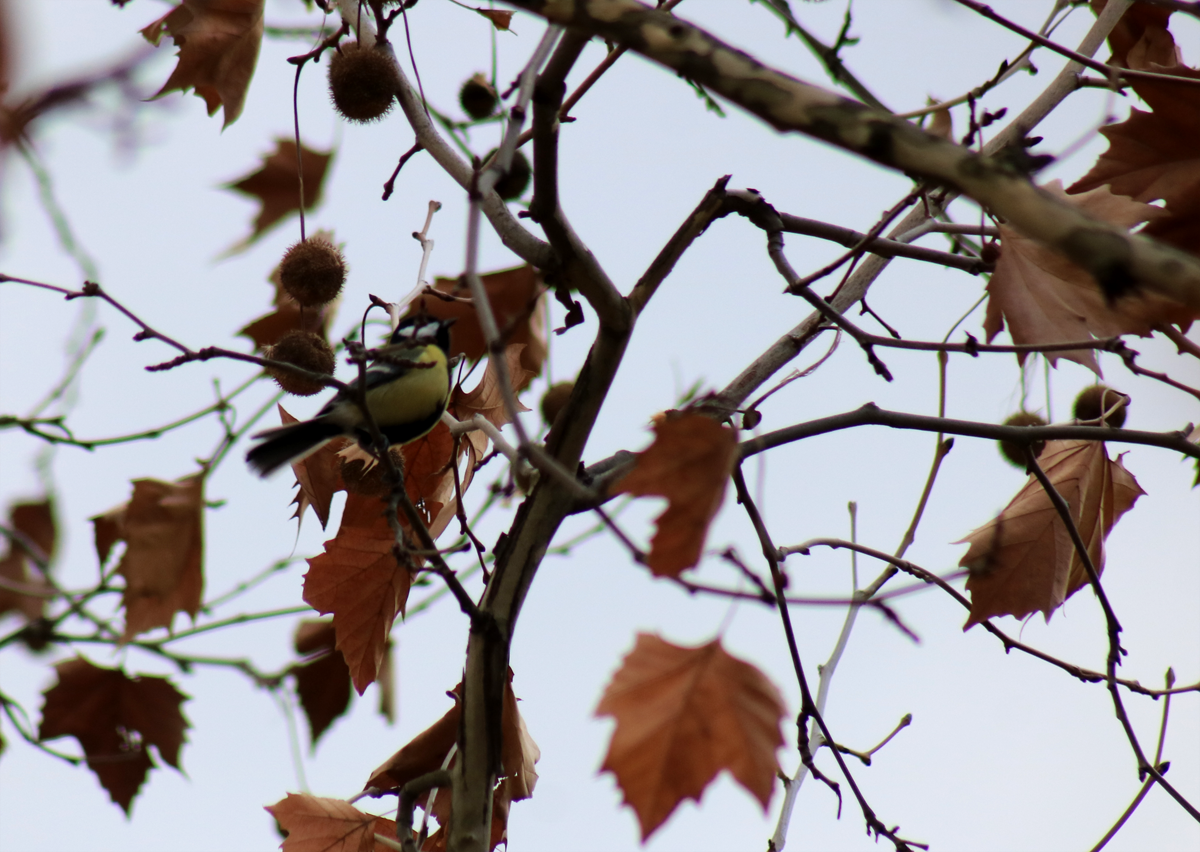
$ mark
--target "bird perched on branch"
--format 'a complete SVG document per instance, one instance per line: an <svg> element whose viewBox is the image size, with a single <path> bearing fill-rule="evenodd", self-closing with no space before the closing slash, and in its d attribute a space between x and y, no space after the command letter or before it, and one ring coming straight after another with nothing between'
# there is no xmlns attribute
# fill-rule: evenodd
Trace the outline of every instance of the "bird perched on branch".
<svg viewBox="0 0 1200 852"><path fill-rule="evenodd" d="M427 434L440 420L450 394L449 330L454 320L442 320L419 314L402 320L385 347L381 348L365 373L366 388L365 402L373 420L390 445L406 444ZM263 439L246 454L247 463L261 476L266 476L283 466L314 451L331 439L341 436L353 437L366 448L373 444L367 421L359 404L359 381L355 380L326 404L313 419L260 432L254 438Z"/></svg>

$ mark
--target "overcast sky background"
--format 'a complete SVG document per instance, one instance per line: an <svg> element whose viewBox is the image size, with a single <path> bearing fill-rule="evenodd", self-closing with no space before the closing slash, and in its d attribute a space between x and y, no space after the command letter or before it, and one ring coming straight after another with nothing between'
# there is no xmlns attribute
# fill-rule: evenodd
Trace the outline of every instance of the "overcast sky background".
<svg viewBox="0 0 1200 852"><path fill-rule="evenodd" d="M922 642L915 645L873 613L862 613L834 682L826 719L841 743L869 749L911 711L915 722L854 775L881 819L936 850L1084 849L1097 841L1138 791L1135 763L1104 690L1002 646L979 627L963 634L964 609L934 589L895 602ZM290 136L293 68L284 61L307 46L267 39L241 119L223 132L196 96L172 94L136 114L134 151L114 143L111 109L69 112L39 125L35 142L80 245L96 262L100 283L153 326L191 346L248 346L234 332L269 309L268 274L299 232L293 219L235 258L215 259L247 233L256 206L220 186L254 169L278 136ZM543 754L534 799L514 805L508 830L512 850L636 849L638 826L610 775L597 775L613 723L592 717L603 688L642 630L685 645L721 637L729 651L760 666L784 693L793 721L800 700L776 613L758 606L692 598L650 576L605 535L543 564L523 612L511 656L522 713ZM801 137L780 135L733 109L720 119L675 76L632 55L622 59L579 105L561 135L562 202L576 229L624 292L719 175L732 174L731 188L755 187L782 211L864 230L911 187L905 178ZM0 721L8 746L0 761L0 845L3 849L152 850L271 849L280 842L264 807L301 788L279 704L236 672L206 669L186 678L147 653L86 648L93 663L174 677L191 724L181 766L152 772L127 821L90 773L37 752ZM759 231L735 216L715 223L683 259L644 314L585 457L588 462L649 443L648 421L694 383L717 390L809 311L803 301L782 295ZM421 252L409 234L421 226L429 199L439 200L430 273L456 275L463 269L465 195L423 154L406 165L391 201L380 201L381 186L413 137L399 112L368 128L342 125L328 104L323 67L306 70L299 89L302 138L311 147L336 150L322 204L308 219L345 242L351 273L333 334L346 334L372 293L394 299L411 289ZM120 435L169 422L211 403L215 377L228 390L254 373L250 365L215 361L150 375L141 368L171 355L160 343L132 343L133 326L115 312L9 284L0 288L0 413L25 413L62 374L64 342L82 311L92 310L108 336L85 368L71 425L79 437ZM1110 536L1105 586L1125 629L1125 675L1158 686L1169 664L1182 684L1200 680L1200 498L1190 488L1195 469L1166 452L1135 446L1124 459L1147 493ZM859 502L859 541L891 552L907 527L933 452L934 435L867 428L815 438L774 451L746 467L777 543L848 534L847 501ZM856 2L848 64L893 110L907 111L978 86L1024 42L947 0ZM467 623L447 601L395 627L398 720L390 727L377 715L374 686L302 761L311 793L342 798L356 794L376 766L450 707L445 694L460 678ZM61 447L52 461L63 537L56 575L68 589L92 584L97 566L88 518L128 500L131 479L184 477L219 441L220 426L208 419L155 440L89 452ZM327 537L310 513L296 541L290 475L256 480L234 452L207 482L207 499L227 501L206 515L206 598L212 598L292 552L313 556ZM11 5L20 48L17 87L36 88L139 48L137 31L169 8L146 0L119 10L96 0L19 0ZM827 364L764 404L763 431L851 409L866 403L936 415L938 370L932 354L881 352L897 381L878 379L856 347L844 342ZM952 572L965 548L955 542L999 511L1025 481L988 442L957 438L908 558L937 573ZM453 114L461 81L490 65L486 20L444 1L424 0L410 14L414 54L428 98ZM913 261L895 261L871 291L870 305L908 338L938 339L979 297L984 280ZM26 164L10 155L0 173L0 272L75 287L83 276L59 245ZM646 847L652 850L763 849L774 828L781 793L766 812L725 774L695 804L683 804ZM828 86L824 71L763 7L730 0L687 0L678 12L798 77ZM1009 355L950 359L948 416L998 422L1021 406L1020 373ZM1078 664L1102 670L1107 643L1096 599L1083 590L1047 623L998 620L1009 634ZM1128 104L1086 89L1039 127L1049 153L1080 147L1041 176L1072 182L1105 147L1095 128ZM807 781L790 827L789 850L876 849L846 785L842 818L828 789ZM178 644L181 653L252 657L267 671L289 663L296 616L213 632ZM1195 850L1200 828L1160 790L1154 790L1108 849ZM1100 356L1108 381L1134 397L1128 426L1162 431L1200 420L1195 400L1129 374L1113 356ZM1200 701L1193 692L1174 699L1165 754L1177 789L1200 802ZM60 649L36 656L12 646L0 653L0 686L36 719ZM11 430L0 432L0 503L40 496L36 441ZM844 611L795 607L793 617L810 685L834 643ZM848 595L849 557L828 552L788 561L795 593ZM1063 421L1090 372L1062 361L1047 396L1037 370L1028 406ZM981 102L1018 113L1061 69L1062 59L1039 50L1036 76L1020 74ZM216 615L299 604L302 561ZM498 36L500 80L512 79L545 27L521 14ZM710 553L732 544L762 570L752 529L730 499L709 536ZM590 320L551 342L551 377L573 377L596 330ZM1200 367L1159 342L1135 341L1144 365L1196 385ZM829 41L838 33L845 5L795 2L799 20ZM804 274L839 254L840 246L789 235L788 258ZM1152 752L1162 705L1125 693L1143 747ZM624 529L646 543L661 503L647 500L622 515ZM1052 3L1023 0L994 6L1035 29ZM1193 20L1172 25L1189 64L1200 64L1200 29ZM171 72L173 48L163 47L140 79L152 93ZM519 261L492 235L482 245L482 269L501 269ZM297 3L269 0L268 24L312 22ZM1073 47L1094 20L1077 9L1055 36ZM573 87L603 58L604 45L589 45L568 84ZM733 571L709 556L699 576L735 586ZM794 721L785 723L781 766L796 770ZM490 545L512 516L497 512L477 532ZM262 382L238 406L243 418L271 397ZM480 155L497 142L495 125L471 136ZM319 398L284 402L297 417L315 412ZM561 541L591 525L580 517L563 526ZM479 478L474 501L500 470L495 464ZM959 201L954 214L970 222L978 209ZM805 367L825 350L818 344L795 362ZM982 310L963 327L981 337ZM860 559L864 583L882 567ZM546 384L538 381L525 400L533 408Z"/></svg>

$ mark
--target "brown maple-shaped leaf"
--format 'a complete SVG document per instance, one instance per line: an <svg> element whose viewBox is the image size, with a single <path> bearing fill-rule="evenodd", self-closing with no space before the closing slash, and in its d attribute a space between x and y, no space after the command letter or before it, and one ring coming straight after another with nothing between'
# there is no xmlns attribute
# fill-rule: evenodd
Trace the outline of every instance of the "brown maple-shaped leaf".
<svg viewBox="0 0 1200 852"><path fill-rule="evenodd" d="M1110 302L1093 277L1086 271L1051 250L1001 224L1000 231L1000 256L987 289L989 296L984 326L989 342L1007 325L1014 344L1049 344L1131 334L1148 335L1159 323L1177 323L1185 327L1200 314L1157 293L1137 291ZM1126 228L1163 214L1158 208L1115 194L1104 186L1082 194L1065 195L1058 180L1042 188L1072 203L1093 217ZM1061 357L1075 361L1101 374L1093 349L1044 353L1052 365ZM1025 353L1018 353L1018 360L1023 363Z"/></svg>
<svg viewBox="0 0 1200 852"><path fill-rule="evenodd" d="M668 507L656 520L656 531L646 563L654 575L676 577L699 562L709 526L722 504L727 483L737 455L737 437L734 431L702 415L684 412L662 418L655 426L656 437L650 448L638 454L636 466L613 486L611 494L628 493L638 496L660 496L668 498Z"/></svg>
<svg viewBox="0 0 1200 852"><path fill-rule="evenodd" d="M166 678L146 676L130 678L122 670L98 667L83 659L78 658L57 664L58 683L46 691L38 737L43 740L74 735L83 750L88 764L115 803L129 813L132 800L144 782L147 771L155 765L148 751L148 746L154 745L163 761L178 769L178 758L188 724L179 707L186 698Z"/></svg>
<svg viewBox="0 0 1200 852"><path fill-rule="evenodd" d="M479 413L499 429L512 421L505 408L499 373L493 358L489 357L487 366L477 386L470 393L456 388L451 398L450 407L456 419L468 420ZM506 346L503 355L509 373L510 385L515 392L528 385L534 376L522 366L521 359L525 344L516 343ZM517 400L517 411L530 411L527 407Z"/></svg>
<svg viewBox="0 0 1200 852"><path fill-rule="evenodd" d="M491 833L491 849L506 840L506 829L510 802L531 797L538 777L534 764L540 759L540 750L530 735L518 708L518 700L512 688L513 671L509 668L503 698L501 728L501 764L503 773L493 795L493 819ZM460 684L448 694L455 700L454 706L436 722L418 735L373 772L364 789L396 790L411 780L434 770L455 765L453 757L447 764L447 757L457 740L460 712ZM442 827L429 838L424 850L442 850L446 848L445 828L450 818L451 799L448 790L438 790L431 811ZM416 801L423 808L429 807L425 794Z"/></svg>
<svg viewBox="0 0 1200 852"><path fill-rule="evenodd" d="M54 594L53 588L39 569L35 574L30 563L46 566L55 554L57 536L52 505L49 500L13 504L9 511L9 526L24 538L12 538L7 554L0 561L0 615L10 611L21 612L29 621L43 616L46 600Z"/></svg>
<svg viewBox="0 0 1200 852"><path fill-rule="evenodd" d="M123 601L126 621L122 641L127 642L137 634L159 627L171 628L175 612L183 611L194 617L200 606L203 589L203 474L194 474L172 483L151 479L133 480L133 496L128 503L92 520L95 525L98 555L103 563L116 539L126 541L126 549L116 570L125 578Z"/></svg>
<svg viewBox="0 0 1200 852"><path fill-rule="evenodd" d="M300 209L300 183L297 171L297 149L294 141L281 137L276 139L276 149L264 157L260 169L230 184L228 188L257 198L262 206L254 222L253 232L232 251L244 248L260 237L268 228L289 214ZM301 145L300 165L303 175L304 209L309 211L319 202L325 176L333 153L315 151Z"/></svg>
<svg viewBox="0 0 1200 852"><path fill-rule="evenodd" d="M386 511L386 503L376 498L350 494L341 526L335 538L326 542L324 553L308 560L310 567L304 578L304 600L321 614L332 614L337 636L336 646L349 668L356 690L360 694L376 679L384 660L389 634L397 613L403 614L412 580L411 568L399 563L394 555L395 537L381 510ZM356 526L347 523L347 518L370 520L369 525ZM375 504L368 510L362 510L357 504Z"/></svg>
<svg viewBox="0 0 1200 852"><path fill-rule="evenodd" d="M297 507L293 517L302 519L305 509L312 506L323 529L327 527L333 494L346 489L340 474L341 459L337 454L351 443L347 438L336 438L298 461L293 462L291 466L296 477L298 490L293 502ZM279 404L281 424L288 425L299 421Z"/></svg>
<svg viewBox="0 0 1200 852"><path fill-rule="evenodd" d="M656 635L642 633L609 684L596 711L598 716L614 716L616 724L602 770L611 771L639 819L643 842L662 824L682 801L689 798L699 801L702 792L721 770L726 770L766 808L772 796L777 768L776 751L784 742L779 726L786 709L779 691L757 667L729 655L717 640L695 648L676 647Z"/></svg>
<svg viewBox="0 0 1200 852"><path fill-rule="evenodd" d="M965 587L971 592L971 612L964 629L995 615L1010 615L1020 619L1040 609L1048 622L1054 611L1077 590L1089 584L1089 578L1067 528L1040 482L1032 474L1023 488L998 516L960 541L971 544L959 563L971 572ZM1037 461L1050 481L1069 506L1071 516L1097 572L1103 572L1105 558L1104 541L1114 525L1144 492L1119 459L1109 460L1103 441L1049 441Z"/></svg>
<svg viewBox="0 0 1200 852"><path fill-rule="evenodd" d="M349 670L340 652L336 648L336 634L332 619L306 619L301 622L294 638L294 646L297 653L311 657L309 661L293 665L289 673L294 677L299 700L310 726L310 741L313 747L336 718L344 714L349 706L351 695L351 680Z"/></svg>
<svg viewBox="0 0 1200 852"><path fill-rule="evenodd" d="M318 797L305 794L288 794L284 800L265 808L278 822L287 835L282 845L283 852L383 852L388 848L376 842L375 833L391 838L396 838L396 825L394 821L362 812L344 800Z"/></svg>
<svg viewBox="0 0 1200 852"><path fill-rule="evenodd" d="M1134 108L1126 121L1100 129L1111 144L1088 173L1068 189L1074 194L1111 183L1113 192L1144 202L1163 200L1166 214L1152 221L1142 232L1194 254L1200 254L1200 85L1157 79L1131 79L1131 87L1151 109L1150 113ZM1140 55L1132 48L1126 57L1130 67L1198 80L1200 71L1179 64L1173 41L1166 30L1149 25L1140 33L1137 44L1145 48Z"/></svg>
<svg viewBox="0 0 1200 852"><path fill-rule="evenodd" d="M259 349L275 344L287 333L294 330L302 330L314 332L327 339L329 327L340 303L340 295L332 301L318 307L302 308L283 288L278 264L267 279L275 288L273 303L275 310L256 319L241 329L237 334L249 337ZM333 232L319 229L310 239L324 239L334 245Z"/></svg>
<svg viewBox="0 0 1200 852"><path fill-rule="evenodd" d="M540 374L547 354L545 289L540 272L530 265L480 275L498 326L507 345L526 344L521 353L521 364L528 373L528 381ZM427 296L416 300L410 307L410 314L424 310L427 314L443 319L456 318L457 322L451 328L451 355L463 353L471 362L482 358L487 348L466 283L454 278L436 278L433 289L457 297L453 302Z"/></svg>
<svg viewBox="0 0 1200 852"><path fill-rule="evenodd" d="M141 30L143 36L157 47L164 32L172 37L178 49L178 64L155 98L160 97L171 91L193 89L196 95L204 99L210 116L220 107L224 106L224 126L231 124L242 112L248 87L253 76L264 31L263 12L264 0L185 0L169 13Z"/></svg>

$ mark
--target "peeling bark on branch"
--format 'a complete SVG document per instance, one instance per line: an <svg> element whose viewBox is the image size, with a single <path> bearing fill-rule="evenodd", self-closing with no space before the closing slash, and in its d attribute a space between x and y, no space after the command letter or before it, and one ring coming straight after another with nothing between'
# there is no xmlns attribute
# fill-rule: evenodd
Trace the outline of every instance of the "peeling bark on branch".
<svg viewBox="0 0 1200 852"><path fill-rule="evenodd" d="M1200 261L1180 251L1094 220L1038 189L1020 169L1001 156L987 157L928 133L909 122L832 93L771 68L681 19L630 0L508 0L511 5L630 48L727 98L779 130L802 132L919 179L950 187L969 196L1023 234L1054 249L1089 271L1113 298L1140 284L1200 310Z"/></svg>

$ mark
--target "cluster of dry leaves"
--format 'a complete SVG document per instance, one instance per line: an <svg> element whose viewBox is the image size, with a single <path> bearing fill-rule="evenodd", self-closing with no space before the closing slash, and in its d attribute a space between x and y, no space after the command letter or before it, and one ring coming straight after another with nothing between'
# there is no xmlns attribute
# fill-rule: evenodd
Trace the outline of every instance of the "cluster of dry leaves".
<svg viewBox="0 0 1200 852"><path fill-rule="evenodd" d="M596 712L617 720L604 768L614 774L648 838L686 798L698 799L716 774L726 769L766 808L774 787L785 706L778 691L754 665L730 656L717 641L688 649L643 633L608 686ZM363 486L374 460L345 440L337 440L295 464L297 518L310 506L325 529L336 492L348 492L338 528L305 575L304 600L329 619L303 622L294 641L300 660L290 668L315 741L348 706L351 694L386 676L390 631L421 565L399 557L385 493ZM1150 108L1102 130L1111 145L1088 174L1068 189L1046 186L1096 217L1129 228L1145 223L1144 233L1200 254L1200 87L1135 79L1131 88ZM175 768L186 729L181 695L165 678L135 677L76 658L57 665L58 683L46 692L40 736L74 736L112 799L127 810L153 762L148 747ZM176 482L136 479L129 502L93 519L100 565L107 565L118 541L125 547L113 572L124 578L122 644L153 628L170 628L177 611L195 616L202 603L204 470ZM1015 342L1043 344L1146 333L1171 322L1185 329L1195 316L1176 304L1139 293L1108 302L1087 273L1001 224L998 265L990 283L985 327L990 340L1006 326ZM676 577L698 564L737 457L737 433L697 413L670 412L655 418L655 440L610 492L667 498L645 563L656 576ZM965 539L972 607L967 627L994 616L1052 612L1089 580L1060 515L1033 476L1001 514ZM191 89L231 123L241 112L263 35L263 0L186 0L142 32L155 45L167 33L179 49L177 66L159 93ZM1047 444L1039 463L1065 501L1098 571L1104 564L1104 537L1143 491L1118 459L1109 459L1103 442L1061 441ZM447 529L490 446L480 431L454 438L445 423L402 450L407 492L434 538ZM542 281L530 266L483 276L507 345L504 355L515 392L541 372L546 353ZM288 834L284 849L379 850L375 835L395 836L396 824L336 799L291 794L269 809ZM48 586L38 569L54 554L54 526L49 504L22 504L13 507L9 525L23 535L0 562L0 613L15 609L31 620L41 616ZM1167 26L1171 11L1137 3L1110 37L1114 64L1199 79L1200 72L1184 66ZM509 805L533 794L539 753L518 711L510 674L504 700L502 778L495 791L492 846L504 840ZM451 710L372 773L365 786L374 796L394 792L414 778L452 764L460 719L456 687ZM249 242L299 207L296 143L281 138L258 171L231 185L262 202ZM327 335L334 307L303 313L275 279L274 310L241 329L261 349L297 327ZM457 319L451 349L477 362L487 351L473 308L452 279L440 279L424 310ZM448 411L461 422L480 414L498 428L509 422L495 365L489 362L473 391L455 388ZM300 149L307 208L317 202L331 154ZM444 827L451 806L447 790L418 801ZM1049 355L1067 357L1100 372L1091 349ZM512 14L481 10L500 29ZM445 848L442 827L423 848Z"/></svg>

